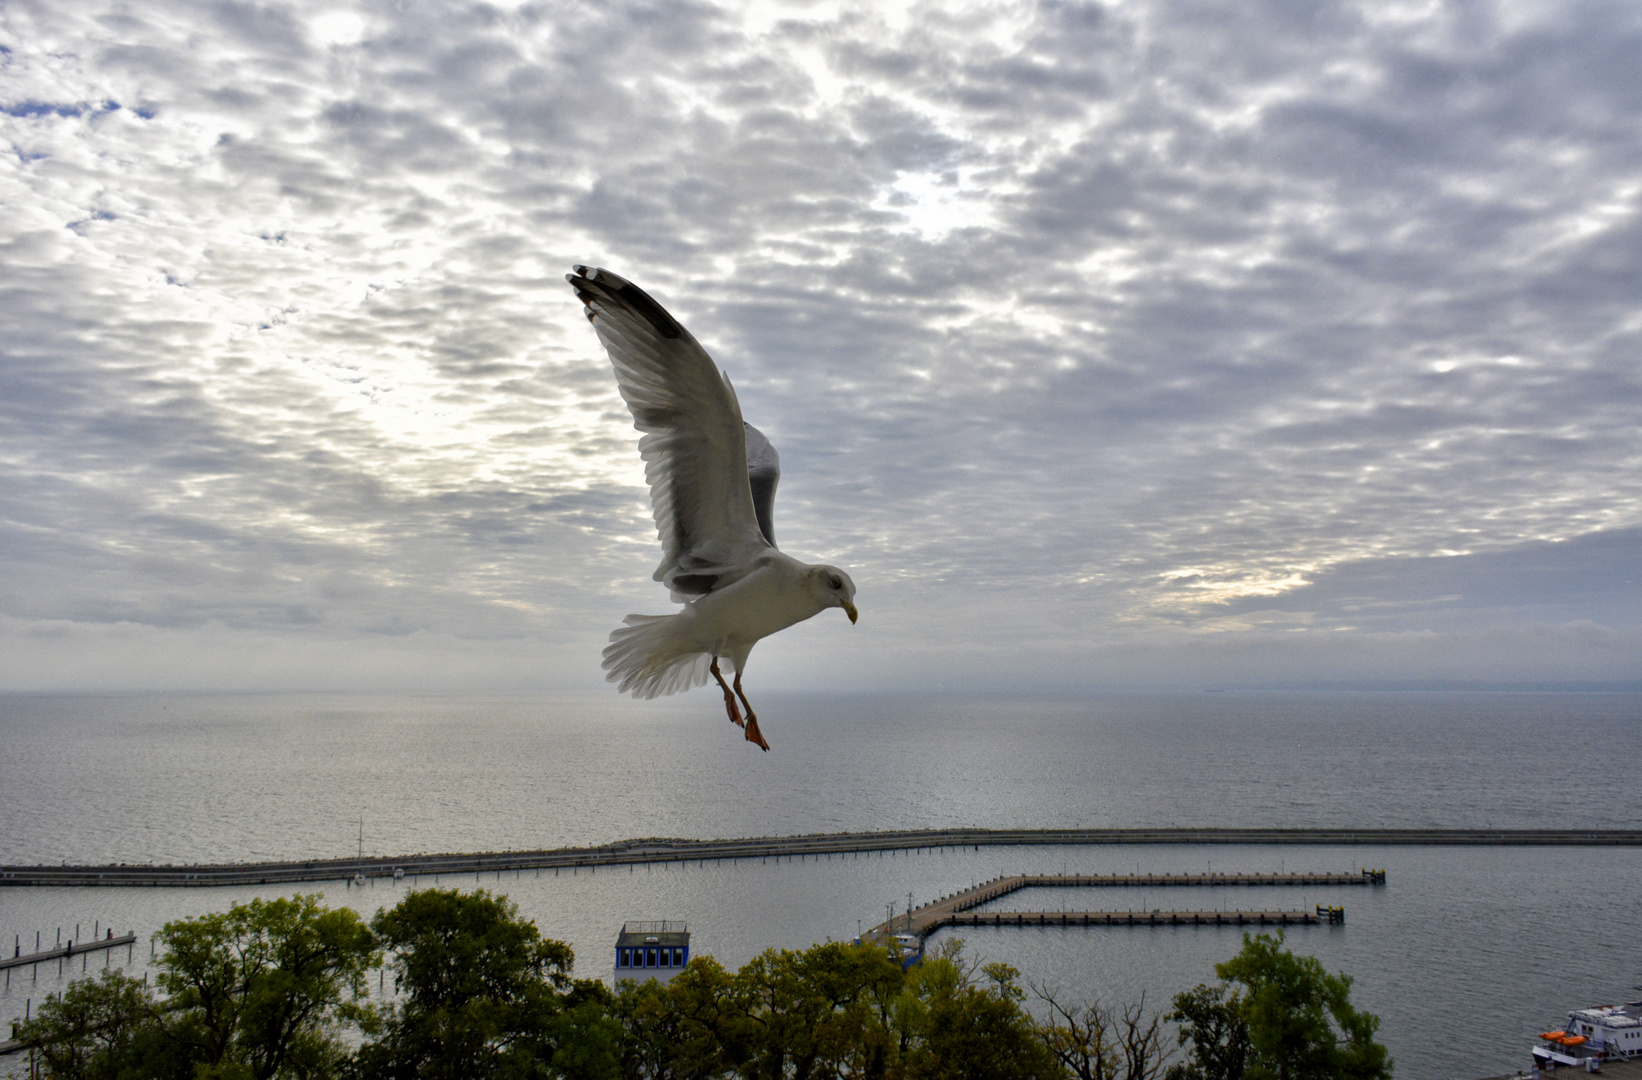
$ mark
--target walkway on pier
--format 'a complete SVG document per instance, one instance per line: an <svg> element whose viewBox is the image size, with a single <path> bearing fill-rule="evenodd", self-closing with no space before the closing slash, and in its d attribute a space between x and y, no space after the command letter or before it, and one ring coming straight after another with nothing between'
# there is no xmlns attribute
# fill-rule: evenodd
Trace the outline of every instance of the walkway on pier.
<svg viewBox="0 0 1642 1080"><path fill-rule="evenodd" d="M109 949L121 946L133 946L137 939L134 933L124 935L90 939L78 942L71 941L65 945L27 955L19 954L9 958L0 958L0 970L40 963L53 959L66 958L90 952Z"/></svg>
<svg viewBox="0 0 1642 1080"><path fill-rule="evenodd" d="M1249 925L1270 926L1313 925L1325 921L1323 917L1301 910L1244 911L1239 910L1191 911L1154 910L1147 911L1094 911L976 912L952 914L928 926L922 937L948 926L994 926L998 927L1063 926L1245 926Z"/></svg>
<svg viewBox="0 0 1642 1080"><path fill-rule="evenodd" d="M575 870L690 861L856 857L864 853L990 846L1224 845L1403 846L1642 846L1642 830L1476 829L1258 829L1251 828L1081 829L1039 830L952 829L823 834L719 840L657 839L628 840L598 847L279 862L186 865L0 866L0 885L64 885L165 886L262 885L368 877L410 877L544 869Z"/></svg>
<svg viewBox="0 0 1642 1080"><path fill-rule="evenodd" d="M1187 912L1166 911L992 912L969 913L976 907L1027 888L1109 887L1330 886L1385 885L1385 871L1364 869L1355 874L1239 874L1025 875L1001 876L913 909L867 931L862 939L882 942L894 935L910 934L921 938L950 925L1310 925L1327 917L1300 911L1287 912L1253 911Z"/></svg>

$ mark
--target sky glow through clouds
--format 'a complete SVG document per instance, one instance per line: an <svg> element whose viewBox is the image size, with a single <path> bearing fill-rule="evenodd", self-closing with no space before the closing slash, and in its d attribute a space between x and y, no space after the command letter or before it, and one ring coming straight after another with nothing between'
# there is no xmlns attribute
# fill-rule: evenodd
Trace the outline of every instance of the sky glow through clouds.
<svg viewBox="0 0 1642 1080"><path fill-rule="evenodd" d="M845 566L859 585L860 627L824 618L761 645L752 663L765 684L809 689L1466 682L1624 682L1642 678L1642 379L1642 9L1627 3L1286 4L1282 3L616 4L19 2L0 14L0 688L237 687L510 690L594 687L604 635L627 613L668 611L632 428L606 361L561 275L575 261L607 266L648 288L709 347L783 457L778 535L795 556Z"/></svg>

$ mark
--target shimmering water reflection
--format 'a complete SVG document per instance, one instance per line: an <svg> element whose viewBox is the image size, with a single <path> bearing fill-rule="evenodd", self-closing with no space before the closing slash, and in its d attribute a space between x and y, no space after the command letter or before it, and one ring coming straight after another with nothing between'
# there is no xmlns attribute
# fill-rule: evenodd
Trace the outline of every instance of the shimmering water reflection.
<svg viewBox="0 0 1642 1080"><path fill-rule="evenodd" d="M767 946L800 947L826 938L845 939L904 905L909 891L917 903L999 874L1225 871L1342 872L1373 864L1389 870L1388 886L1064 889L1027 889L993 905L1001 909L1307 908L1319 902L1345 906L1347 924L1290 929L1290 944L1355 977L1354 1000L1379 1016L1400 1077L1479 1077L1524 1067L1532 1037L1569 1007L1617 999L1627 991L1636 952L1576 948L1568 927L1585 926L1632 941L1642 929L1642 858L1628 851L1500 848L1252 848L1159 846L1112 848L1027 848L625 868L588 873L519 872L443 876L439 886L482 887L507 894L549 935L572 943L581 975L610 978L615 934L624 919L673 918L690 922L696 950L736 967ZM1073 997L1164 1006L1172 994L1213 977L1213 964L1238 950L1242 932L1233 928L1113 928L973 928L938 933L931 944L960 935L971 957L1016 965L1027 980ZM0 924L19 933L92 921L148 935L167 919L206 913L254 895L285 895L280 890L0 890ZM336 885L321 888L328 901L371 913L426 881L383 882L360 889ZM55 963L43 966L38 984L17 972L0 1008L21 1015L23 1000L60 989ZM94 954L73 964L90 968L106 962Z"/></svg>
<svg viewBox="0 0 1642 1080"><path fill-rule="evenodd" d="M752 751L702 694L668 701L398 698L327 696L76 698L0 697L0 862L205 861L346 856L356 851L362 818L366 854L538 848L649 836L715 837L954 826L1642 827L1642 791L1628 753L1594 754L1564 768L1551 747L1631 747L1642 717L1639 695L1425 694L1172 694L1016 701L933 698L773 698L761 704L775 752ZM446 877L437 883L505 891L545 932L575 946L582 974L610 977L616 930L629 919L687 919L698 950L737 966L763 949L849 938L898 909L1003 873L1389 870L1388 887L1032 891L999 902L1005 909L1346 906L1346 925L1291 929L1291 944L1356 977L1355 1000L1378 1015L1401 1078L1479 1077L1526 1067L1530 1038L1573 1008L1623 998L1642 971L1642 849L1158 847L951 850L813 859ZM1240 947L1237 928L964 929L971 956L1014 964L1028 980L1079 997L1165 1005ZM282 890L0 889L0 941L8 948L92 920L149 937L162 923ZM18 1015L60 984L54 964L13 971L0 1015ZM360 891L338 884L308 888L369 915L418 883L378 881Z"/></svg>

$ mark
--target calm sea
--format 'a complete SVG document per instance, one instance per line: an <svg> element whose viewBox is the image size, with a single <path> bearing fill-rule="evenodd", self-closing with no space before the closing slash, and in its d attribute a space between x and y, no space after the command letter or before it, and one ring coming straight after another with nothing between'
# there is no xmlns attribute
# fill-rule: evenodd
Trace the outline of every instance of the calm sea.
<svg viewBox="0 0 1642 1080"><path fill-rule="evenodd" d="M305 696L0 697L0 862L176 862L348 856L378 854L550 847L651 836L712 837L925 827L1208 826L1642 827L1642 786L1635 779L1642 694L1173 694L1026 700L922 697L770 697L759 704L771 754L742 743L708 693L668 700ZM1642 849L1166 847L1011 848L557 874L528 872L439 881L507 892L546 933L572 943L581 975L609 977L615 931L625 919L688 920L696 948L734 967L766 947L800 947L882 921L885 912L1007 872L1389 870L1387 888L1059 891L1022 892L998 904L1003 910L1346 906L1347 925L1291 930L1290 944L1355 977L1354 1001L1378 1014L1400 1078L1479 1077L1526 1067L1532 1036L1573 1008L1631 997L1642 978ZM964 930L969 955L1006 961L1064 997L1164 1006L1241 946L1234 928ZM0 889L0 932L23 943L108 925L147 936L164 923L275 890ZM0 997L0 1018L21 1013L61 986L54 964L15 971ZM414 883L337 886L307 887L370 915ZM124 953L75 960L74 970L127 961Z"/></svg>

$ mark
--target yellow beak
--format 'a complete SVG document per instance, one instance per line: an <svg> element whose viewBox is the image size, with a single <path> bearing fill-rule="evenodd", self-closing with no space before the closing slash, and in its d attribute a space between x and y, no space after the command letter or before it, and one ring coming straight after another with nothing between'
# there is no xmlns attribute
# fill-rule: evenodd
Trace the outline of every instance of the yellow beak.
<svg viewBox="0 0 1642 1080"><path fill-rule="evenodd" d="M858 614L857 610L852 603L844 602L843 607L852 625L857 622Z"/></svg>

